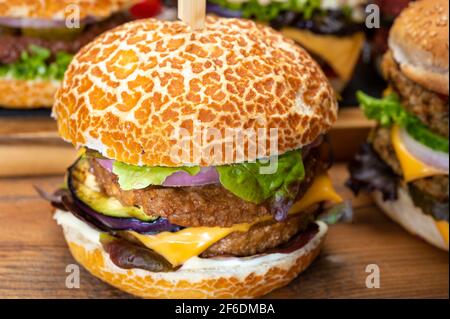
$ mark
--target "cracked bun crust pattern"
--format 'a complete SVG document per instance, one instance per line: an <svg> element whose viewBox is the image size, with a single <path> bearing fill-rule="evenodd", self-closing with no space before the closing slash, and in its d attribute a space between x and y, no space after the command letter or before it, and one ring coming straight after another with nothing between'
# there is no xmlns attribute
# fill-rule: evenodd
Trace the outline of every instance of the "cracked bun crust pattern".
<svg viewBox="0 0 450 319"><path fill-rule="evenodd" d="M54 100L54 96L61 82L57 81L37 80L33 81L23 80L17 80L6 78L4 79L0 79L0 103L0 108L21 109L51 108Z"/></svg>
<svg viewBox="0 0 450 319"><path fill-rule="evenodd" d="M30 18L48 20L63 20L68 16L72 15L74 10L69 10L67 6L74 5L78 6L81 19L88 17L106 18L116 12L124 10L134 3L140 2L137 0L56 0L0 0L0 17L19 18Z"/></svg>
<svg viewBox="0 0 450 319"><path fill-rule="evenodd" d="M267 130L263 135L270 142L270 129L277 128L278 136L271 140L278 142L278 149L274 155L269 148L256 156L246 148L245 160L253 160L260 157L282 154L310 143L330 128L337 116L337 105L335 94L317 63L301 48L270 28L247 20L207 17L205 30L193 33L188 26L181 22L158 21L151 19L128 23L104 34L81 50L70 65L61 88L57 93L54 111L60 135L77 147L84 146L97 150L107 157L130 164L156 166L180 166L184 164L221 165L235 162L226 156L197 160L193 151L183 162L174 160L171 152L181 139L175 135L185 128L183 141L192 149L204 151L213 147L227 147L226 131ZM199 141L197 132L207 132L213 129L221 135Z"/></svg>
<svg viewBox="0 0 450 319"><path fill-rule="evenodd" d="M395 60L399 63L402 70L410 79L431 90L445 95L449 95L449 2L446 0L420 0L422 1L413 2L401 14L396 20L390 33L389 46L393 52Z"/></svg>

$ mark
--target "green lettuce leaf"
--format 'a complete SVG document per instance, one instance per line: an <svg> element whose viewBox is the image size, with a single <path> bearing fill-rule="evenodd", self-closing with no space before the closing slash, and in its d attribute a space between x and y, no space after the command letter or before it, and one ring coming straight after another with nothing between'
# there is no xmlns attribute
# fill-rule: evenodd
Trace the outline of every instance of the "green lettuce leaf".
<svg viewBox="0 0 450 319"><path fill-rule="evenodd" d="M301 150L296 150L279 156L275 172L270 174L264 174L262 170L264 167L268 167L269 163L265 163L261 161L257 161L253 163L246 163L220 166L216 167L221 184L228 190L237 196L247 201L258 204L272 197L279 198L293 198L296 194L291 192L290 187L293 183L301 181L305 174L302 159ZM142 189L152 185L162 185L167 177L176 172L185 171L191 175L195 175L200 172L200 167L196 166L190 167L179 167L175 168L167 167L142 167L130 165L116 161L113 165L113 173L117 175L120 187L124 190Z"/></svg>
<svg viewBox="0 0 450 319"><path fill-rule="evenodd" d="M129 165L121 162L115 161L113 165L113 173L117 175L120 187L124 190L142 189L152 185L162 185L166 178L176 172L185 171L191 175L195 175L200 172L200 167L178 167L174 168L168 167L157 167L139 166Z"/></svg>
<svg viewBox="0 0 450 319"><path fill-rule="evenodd" d="M434 150L449 153L449 140L446 138L436 134L433 132L415 116L409 113L402 107L400 99L395 93L389 95L380 100L369 96L360 91L357 94L357 98L366 117L370 119L375 120L383 126L389 126L396 124L406 129L409 135L419 142Z"/></svg>
<svg viewBox="0 0 450 319"><path fill-rule="evenodd" d="M229 9L242 11L243 17L248 18L255 18L260 21L270 21L274 19L283 11L293 11L298 13L302 13L305 19L310 19L314 13L321 10L321 0L289 0L285 2L272 2L266 5L262 5L256 0L249 0L248 2L240 3L236 3L226 0L209 0L213 3Z"/></svg>
<svg viewBox="0 0 450 319"><path fill-rule="evenodd" d="M73 57L72 55L64 52L60 52L55 56L54 61L50 62L49 61L51 54L49 50L35 45L31 45L28 51L23 51L20 58L17 62L10 64L0 65L0 77L10 76L15 79L22 80L33 80L37 79L56 80L62 80L65 72Z"/></svg>
<svg viewBox="0 0 450 319"><path fill-rule="evenodd" d="M300 149L279 156L277 166L276 172L272 174L261 174L261 168L269 164L258 161L251 163L247 163L215 167L219 174L221 184L228 190L237 196L247 201L258 204L266 200L275 196L277 198L294 197L297 195L290 192L289 186L295 182L301 181L304 177L305 173Z"/></svg>

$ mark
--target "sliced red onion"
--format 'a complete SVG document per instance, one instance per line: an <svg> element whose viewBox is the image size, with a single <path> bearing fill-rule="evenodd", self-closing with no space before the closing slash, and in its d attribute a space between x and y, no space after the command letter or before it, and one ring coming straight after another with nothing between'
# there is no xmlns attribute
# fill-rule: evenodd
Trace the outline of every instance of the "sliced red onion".
<svg viewBox="0 0 450 319"><path fill-rule="evenodd" d="M34 189L36 190L40 197L44 199L49 202L61 203L62 195L64 195L60 192L48 193L48 192L35 185L33 185Z"/></svg>
<svg viewBox="0 0 450 319"><path fill-rule="evenodd" d="M208 167L206 168L201 168L200 172L193 176L186 172L182 171L174 173L168 177L167 177L162 186L171 187L201 186L219 183L219 175L214 167ZM114 160L108 159L95 159L102 167L110 172L112 172Z"/></svg>
<svg viewBox="0 0 450 319"><path fill-rule="evenodd" d="M426 164L436 168L444 171L448 173L449 171L449 154L442 152L434 150L428 147L417 141L409 135L405 129L401 129L400 133L400 137L404 143L408 151L415 157L419 160Z"/></svg>
<svg viewBox="0 0 450 319"><path fill-rule="evenodd" d="M187 172L181 171L174 173L168 177L166 179L162 185L168 187L182 187L197 186L201 186L220 183L219 175L215 167L205 167L201 169L199 173L195 175L191 175ZM321 134L319 137L315 139L312 143L303 148L303 158L307 157L310 150L319 146L324 142L324 138ZM112 171L114 160L108 159L95 159L102 167L112 173Z"/></svg>
<svg viewBox="0 0 450 319"><path fill-rule="evenodd" d="M20 18L0 17L0 25L13 28L30 28L35 29L58 28L62 28L66 26L66 20L37 19L33 18ZM85 18L80 21L80 25L84 25L92 23L97 21L97 19L89 16Z"/></svg>
<svg viewBox="0 0 450 319"><path fill-rule="evenodd" d="M167 177L162 186L171 187L175 187L198 186L202 186L211 184L215 184L219 183L219 175L217 171L214 167L201 168L199 173L193 176L188 173L183 171L177 172Z"/></svg>
<svg viewBox="0 0 450 319"><path fill-rule="evenodd" d="M112 172L114 160L108 159L96 159L97 163L98 163L105 169L110 172Z"/></svg>

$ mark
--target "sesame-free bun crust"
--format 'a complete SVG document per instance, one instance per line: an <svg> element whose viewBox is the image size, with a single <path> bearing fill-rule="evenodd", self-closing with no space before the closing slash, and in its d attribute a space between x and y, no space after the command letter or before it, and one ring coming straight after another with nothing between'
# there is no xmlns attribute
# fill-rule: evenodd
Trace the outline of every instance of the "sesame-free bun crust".
<svg viewBox="0 0 450 319"><path fill-rule="evenodd" d="M381 192L374 192L373 196L377 204L388 216L399 224L412 234L419 236L427 242L441 249L448 251L449 249L449 244L448 240L445 240L437 228L435 220L429 215L425 214L419 207L415 206L406 189L400 186L398 190L398 199L395 201L384 201Z"/></svg>
<svg viewBox="0 0 450 319"><path fill-rule="evenodd" d="M32 81L26 80L16 80L5 78L0 79L0 108L22 109L51 108L53 104L55 94L60 85L59 81L36 80Z"/></svg>
<svg viewBox="0 0 450 319"><path fill-rule="evenodd" d="M396 20L390 32L389 42L389 46L393 53L395 59L400 65L402 72L412 80L433 91L447 95L449 94L449 4L448 0L421 0L416 2L412 2L401 14Z"/></svg>
<svg viewBox="0 0 450 319"><path fill-rule="evenodd" d="M106 18L116 12L124 10L134 3L140 2L137 0L104 0L100 1L96 0L16 0L0 0L0 17L17 18L29 18L47 20L63 20L67 17L72 15L74 11L70 9L69 5L76 5L79 9L80 19L83 19L87 17Z"/></svg>
<svg viewBox="0 0 450 319"><path fill-rule="evenodd" d="M94 232L96 241L89 240L90 236L79 229L61 221L68 212L56 211L55 217L62 226L67 243L74 258L94 276L111 285L127 293L144 298L180 298L184 299L193 298L252 298L261 296L287 284L308 267L319 253L327 232L327 225L318 221L319 231L306 245L295 251L285 254L278 253L241 258L234 257L212 258L205 259L196 257L187 261L181 268L173 272L164 272L156 273L140 269L122 269L113 264L111 260L98 241L98 234Z"/></svg>
<svg viewBox="0 0 450 319"><path fill-rule="evenodd" d="M66 74L62 87L57 94L54 110L60 135L78 147L85 146L97 150L107 157L130 164L156 166L180 166L184 164L220 165L233 163L235 156L216 156L210 159L203 157L199 160L193 153L182 161L173 158L171 152L181 139L174 134L185 128L183 141L192 148L203 151L207 148L218 147L226 148L225 131L229 129L235 131L267 129L265 134L260 135L270 140L270 129L278 128L278 152L273 155L268 146L265 152L255 156L246 152L245 160L253 160L259 157L282 154L310 143L330 128L337 116L337 103L332 89L320 68L303 49L270 28L247 20L207 17L205 31L194 32L182 22L159 21L151 19L128 23L102 35L76 55ZM196 132L207 132L213 129L221 135L199 144Z"/></svg>

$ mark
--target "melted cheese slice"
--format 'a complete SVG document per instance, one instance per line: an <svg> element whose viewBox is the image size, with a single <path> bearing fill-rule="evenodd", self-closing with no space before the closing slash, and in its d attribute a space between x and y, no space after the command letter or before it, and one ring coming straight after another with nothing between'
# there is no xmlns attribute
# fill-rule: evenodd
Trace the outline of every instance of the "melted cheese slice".
<svg viewBox="0 0 450 319"><path fill-rule="evenodd" d="M304 196L291 207L289 214L294 214L298 213L311 206L317 203L324 201L329 201L337 203L341 203L343 200L341 196L335 191L330 178L326 173L317 176L308 190Z"/></svg>
<svg viewBox="0 0 450 319"><path fill-rule="evenodd" d="M397 125L393 125L391 132L391 138L394 149L401 166L403 174L404 180L408 182L427 177L437 175L448 175L448 173L428 165L422 162L415 157L408 151L401 138L400 133L400 127Z"/></svg>
<svg viewBox="0 0 450 319"><path fill-rule="evenodd" d="M213 227L190 227L174 233L167 232L163 232L156 235L143 235L135 232L131 232L142 244L158 253L171 263L174 267L182 264L189 259L200 254L212 245L232 233L238 231L245 232L249 230L252 225L250 224L239 224L229 228Z"/></svg>
<svg viewBox="0 0 450 319"><path fill-rule="evenodd" d="M156 235L144 235L134 232L130 232L133 236L139 240L142 244L158 253L171 263L174 267L182 264L189 259L199 255L209 247L234 232L246 232L255 224L273 219L271 216L265 216L252 223L237 224L231 227L224 228L222 227L190 227L174 233L168 232L163 232ZM296 214L317 203L324 201L342 202L342 198L335 191L328 175L325 173L317 176L304 196L290 208L289 214Z"/></svg>
<svg viewBox="0 0 450 319"><path fill-rule="evenodd" d="M441 234L441 235L448 247L449 243L449 224L448 222L443 220L444 221L438 221L436 222L436 226Z"/></svg>
<svg viewBox="0 0 450 319"><path fill-rule="evenodd" d="M310 52L316 55L325 61L335 71L339 78L346 82L349 81L353 74L353 72L361 54L365 39L364 33L360 32L350 36L318 35L306 30L303 30L287 27L281 30L283 35L296 41Z"/></svg>

